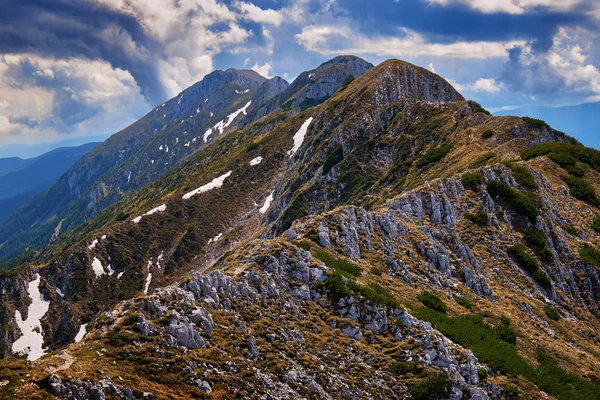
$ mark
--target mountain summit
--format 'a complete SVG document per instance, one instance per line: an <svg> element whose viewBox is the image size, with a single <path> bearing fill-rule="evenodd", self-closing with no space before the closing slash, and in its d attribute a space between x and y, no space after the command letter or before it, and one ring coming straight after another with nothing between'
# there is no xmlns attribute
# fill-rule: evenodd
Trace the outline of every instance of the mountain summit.
<svg viewBox="0 0 600 400"><path fill-rule="evenodd" d="M63 186L69 212L93 199L95 212L70 223L72 229L41 249L14 259L0 275L0 395L9 398L57 397L62 398L290 398L499 399L518 398L597 399L599 391L600 274L600 152L585 147L538 119L493 116L475 102L465 100L447 81L425 69L394 59L374 67L357 57L342 56L300 75L290 86L278 77L268 80L231 70L212 74L128 128L137 151L117 151L123 134L93 151L45 195L58 197ZM42 203L34 203L10 223L24 220L31 224ZM151 162L171 165L154 174Z"/></svg>

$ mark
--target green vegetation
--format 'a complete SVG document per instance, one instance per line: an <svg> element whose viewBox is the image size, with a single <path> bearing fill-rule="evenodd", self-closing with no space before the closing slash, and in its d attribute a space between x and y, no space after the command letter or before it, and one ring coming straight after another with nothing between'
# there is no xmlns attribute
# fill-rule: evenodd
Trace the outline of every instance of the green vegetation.
<svg viewBox="0 0 600 400"><path fill-rule="evenodd" d="M558 321L561 317L559 313L555 308L548 306L544 306L544 311L545 313L551 320Z"/></svg>
<svg viewBox="0 0 600 400"><path fill-rule="evenodd" d="M430 150L419 159L417 163L417 168L423 168L429 165L437 162L444 158L450 151L449 147L445 145L440 146Z"/></svg>
<svg viewBox="0 0 600 400"><path fill-rule="evenodd" d="M251 152L259 147L259 144L257 143L252 143L246 147L246 153Z"/></svg>
<svg viewBox="0 0 600 400"><path fill-rule="evenodd" d="M342 271L346 273L356 277L360 276L362 271L360 267L354 264L339 258L333 256L329 253L321 249L313 247L311 248L311 252L315 257L321 261L328 267L334 269L338 271Z"/></svg>
<svg viewBox="0 0 600 400"><path fill-rule="evenodd" d="M478 374L481 380L486 380L488 377L488 372L486 368L477 368Z"/></svg>
<svg viewBox="0 0 600 400"><path fill-rule="evenodd" d="M592 222L592 229L593 229L598 232L600 232L600 216L595 216Z"/></svg>
<svg viewBox="0 0 600 400"><path fill-rule="evenodd" d="M477 192L480 190L480 186L485 182L485 178L483 175L476 173L464 173L461 177L461 181L464 187L473 191Z"/></svg>
<svg viewBox="0 0 600 400"><path fill-rule="evenodd" d="M579 249L579 254L583 261L588 263L600 269L600 251L591 245L586 243Z"/></svg>
<svg viewBox="0 0 600 400"><path fill-rule="evenodd" d="M440 312L444 313L447 311L447 307L441 298L431 291L422 291L418 296L418 300L422 303L427 307Z"/></svg>
<svg viewBox="0 0 600 400"><path fill-rule="evenodd" d="M494 136L494 131L491 129L486 129L482 134L481 138L482 137L484 139L488 139Z"/></svg>
<svg viewBox="0 0 600 400"><path fill-rule="evenodd" d="M467 297L459 296L454 296L454 300L459 304L465 308L470 310L474 307L474 303L469 299Z"/></svg>
<svg viewBox="0 0 600 400"><path fill-rule="evenodd" d="M343 161L344 157L343 149L342 145L338 145L336 148L329 152L323 166L323 175L327 175L332 168L336 165Z"/></svg>
<svg viewBox="0 0 600 400"><path fill-rule="evenodd" d="M522 153L522 159L527 160L546 155L553 161L572 175L582 177L584 173L583 169L577 165L577 162L582 162L600 173L600 151L595 149L589 148L579 144L553 143L546 143L544 144L534 145Z"/></svg>
<svg viewBox="0 0 600 400"><path fill-rule="evenodd" d="M292 109L291 108L295 100L296 99L290 99L281 105L281 107L284 111L288 111Z"/></svg>
<svg viewBox="0 0 600 400"><path fill-rule="evenodd" d="M563 224L565 225L561 225L562 229L564 230L571 235L576 236L579 234L578 230L571 224Z"/></svg>
<svg viewBox="0 0 600 400"><path fill-rule="evenodd" d="M497 155L493 152L487 152L476 158L469 166L471 168L477 168L484 165L489 161L495 157Z"/></svg>
<svg viewBox="0 0 600 400"><path fill-rule="evenodd" d="M565 371L550 357L542 349L537 352L539 366L535 367L519 355L516 347L502 338L508 331L503 328L503 332L485 323L483 316L474 314L450 317L443 313L427 308L419 308L414 315L420 319L431 322L433 326L453 341L471 350L480 361L487 364L492 370L499 371L504 374L523 377L536 385L542 390L554 396L560 400L584 400L598 398L600 383L589 381L580 376Z"/></svg>
<svg viewBox="0 0 600 400"><path fill-rule="evenodd" d="M351 275L345 275L336 270L335 272L322 283L325 288L325 291L332 301L337 302L340 298L356 295L362 296L367 300L374 304L380 305L384 305L390 308L401 308L400 302L393 296L386 289L375 283L370 283L363 285L357 283Z"/></svg>
<svg viewBox="0 0 600 400"><path fill-rule="evenodd" d="M465 218L478 225L483 226L487 226L489 223L489 217L488 215L482 207L480 207L471 212L469 212L465 213Z"/></svg>
<svg viewBox="0 0 600 400"><path fill-rule="evenodd" d="M478 103L470 100L468 102L474 114L479 113L484 113L488 115L491 115L489 111L488 111L484 108Z"/></svg>
<svg viewBox="0 0 600 400"><path fill-rule="evenodd" d="M423 370L417 358L409 362L405 361L396 361L391 365L390 369L394 372L399 375L405 375L409 373L421 373Z"/></svg>
<svg viewBox="0 0 600 400"><path fill-rule="evenodd" d="M414 400L432 400L439 399L439 400L448 398L452 387L451 381L447 375L442 373L430 373L425 381L417 383L413 383L410 387L410 392Z"/></svg>
<svg viewBox="0 0 600 400"><path fill-rule="evenodd" d="M600 200L597 195L593 187L583 180L579 178L566 175L561 176L561 178L568 185L569 189L571 195L583 201L587 202L591 204L596 205L600 204Z"/></svg>
<svg viewBox="0 0 600 400"><path fill-rule="evenodd" d="M352 75L349 75L348 77L343 83L339 91L340 92L344 91L356 78Z"/></svg>
<svg viewBox="0 0 600 400"><path fill-rule="evenodd" d="M537 119L529 117L522 117L522 118L526 123L527 128L532 129L536 129L549 128L548 124L544 121L540 119Z"/></svg>
<svg viewBox="0 0 600 400"><path fill-rule="evenodd" d="M291 243L307 251L310 251L314 257L321 261L328 267L344 274L347 274L354 277L360 276L362 271L360 267L352 263L332 255L328 252L319 248L313 246L309 241L304 240L302 241L294 241Z"/></svg>
<svg viewBox="0 0 600 400"><path fill-rule="evenodd" d="M371 273L375 275L380 276L382 275L382 271L376 267L374 266L372 267L371 268Z"/></svg>
<svg viewBox="0 0 600 400"><path fill-rule="evenodd" d="M543 233L535 228L531 227L527 227L524 233L524 240L526 245L531 248L540 259L545 262L548 262L552 260L552 253L547 246Z"/></svg>
<svg viewBox="0 0 600 400"><path fill-rule="evenodd" d="M504 182L497 180L491 180L493 181L488 181L487 186L489 194L494 198L499 197L504 200L511 209L519 214L529 218L534 223L539 213L537 201L532 193L524 194L512 188Z"/></svg>
<svg viewBox="0 0 600 400"><path fill-rule="evenodd" d="M515 261L518 265L529 273L540 285L546 289L550 289L552 284L550 278L540 269L538 264L536 260L528 253L525 247L521 244L517 244L508 248L508 253Z"/></svg>
<svg viewBox="0 0 600 400"><path fill-rule="evenodd" d="M512 163L505 163L512 171L514 177L517 182L528 190L537 190L539 187L530 171L526 167Z"/></svg>

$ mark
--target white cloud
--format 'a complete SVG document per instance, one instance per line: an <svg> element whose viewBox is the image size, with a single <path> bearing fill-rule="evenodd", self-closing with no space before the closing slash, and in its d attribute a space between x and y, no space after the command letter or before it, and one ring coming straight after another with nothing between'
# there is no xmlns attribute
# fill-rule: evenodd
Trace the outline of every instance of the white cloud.
<svg viewBox="0 0 600 400"><path fill-rule="evenodd" d="M234 7L240 10L242 17L245 19L263 24L267 24L276 26L280 26L283 20L284 16L283 12L270 9L262 9L251 3L243 2L239 1L234 3Z"/></svg>
<svg viewBox="0 0 600 400"><path fill-rule="evenodd" d="M444 6L457 4L461 4L484 13L496 13L523 14L534 8L545 8L552 11L568 12L578 7L591 5L590 0L427 0L431 4L436 4Z"/></svg>
<svg viewBox="0 0 600 400"><path fill-rule="evenodd" d="M111 66L105 61L81 58L57 59L31 54L0 54L0 91L4 100L0 103L0 141L5 142L27 142L58 139L58 132L75 136L79 135L104 134L115 130L130 121L130 115L148 107L134 79L129 72Z"/></svg>
<svg viewBox="0 0 600 400"><path fill-rule="evenodd" d="M472 83L460 83L452 79L446 79L454 88L460 92L478 92L497 93L501 91L502 85L496 82L496 80L491 78L481 78Z"/></svg>
<svg viewBox="0 0 600 400"><path fill-rule="evenodd" d="M255 71L261 75L267 78L272 78L271 74L272 66L270 63L265 63L261 65L260 66L257 62L251 69Z"/></svg>
<svg viewBox="0 0 600 400"><path fill-rule="evenodd" d="M308 50L330 55L343 53L360 54L374 54L379 56L410 57L422 56L431 57L445 57L483 59L498 57L506 57L509 49L517 45L524 45L525 41L495 42L473 42L435 43L428 42L422 35L406 28L402 29L404 37L386 37L370 38L354 33L348 26L321 26L311 25L302 29L301 33L295 35L297 42Z"/></svg>
<svg viewBox="0 0 600 400"><path fill-rule="evenodd" d="M427 69L434 73L436 72L434 67L433 63L430 62L427 67Z"/></svg>

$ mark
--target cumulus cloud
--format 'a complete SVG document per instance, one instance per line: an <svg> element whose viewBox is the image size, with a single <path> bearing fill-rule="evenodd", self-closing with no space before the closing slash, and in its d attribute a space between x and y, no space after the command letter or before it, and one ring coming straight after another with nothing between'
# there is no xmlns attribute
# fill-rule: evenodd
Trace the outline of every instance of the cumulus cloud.
<svg viewBox="0 0 600 400"><path fill-rule="evenodd" d="M530 10L538 8L546 9L551 11L566 12L583 8L588 9L590 13L599 10L600 6L588 0L427 0L431 4L436 4L444 6L453 5L463 5L484 13L496 13L523 14Z"/></svg>
<svg viewBox="0 0 600 400"><path fill-rule="evenodd" d="M401 30L401 36L372 38L353 32L349 26L325 26L311 25L303 28L301 33L295 35L298 43L308 50L328 55L345 53L360 54L374 54L380 56L409 57L423 56L483 59L498 57L508 57L508 49L518 45L525 45L524 41L519 40L502 42L459 41L451 43L437 43L431 42L418 33L405 28Z"/></svg>
<svg viewBox="0 0 600 400"><path fill-rule="evenodd" d="M14 135L29 136L29 140L50 139L60 134L71 133L75 135L86 135L88 129L117 128L110 123L116 118L127 119L129 115L139 113L141 108L146 110L148 106L135 80L129 72L113 67L105 61L80 58L58 59L31 54L0 54L0 91L3 95L3 100L0 104L0 137L3 142L15 141Z"/></svg>
<svg viewBox="0 0 600 400"><path fill-rule="evenodd" d="M451 79L447 79L449 83L451 83L454 88L461 92L476 92L497 93L501 91L502 85L498 83L495 79L491 78L481 78L472 83L459 83Z"/></svg>
<svg viewBox="0 0 600 400"><path fill-rule="evenodd" d="M554 37L550 50L546 52L537 52L528 45L515 47L511 50L509 60L506 64L500 80L515 92L530 96L543 96L552 97L558 94L564 96L578 96L586 100L600 100L600 71L597 66L599 61L597 43L600 38L600 34L578 28L574 29L561 28Z"/></svg>
<svg viewBox="0 0 600 400"><path fill-rule="evenodd" d="M272 78L271 74L272 66L270 63L265 63L261 65L260 66L257 62L255 65L250 68L255 71L261 75L267 78Z"/></svg>
<svg viewBox="0 0 600 400"><path fill-rule="evenodd" d="M260 23L264 24L268 24L276 26L280 26L283 20L284 16L283 12L270 9L262 9L251 3L245 2L237 2L233 5L240 10L243 17L251 21Z"/></svg>

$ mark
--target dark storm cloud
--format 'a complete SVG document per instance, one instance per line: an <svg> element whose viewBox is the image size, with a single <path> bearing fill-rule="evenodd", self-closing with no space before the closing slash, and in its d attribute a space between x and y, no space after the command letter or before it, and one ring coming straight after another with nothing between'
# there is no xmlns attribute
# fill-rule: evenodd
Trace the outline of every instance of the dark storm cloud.
<svg viewBox="0 0 600 400"><path fill-rule="evenodd" d="M107 30L126 32L135 42L150 50L160 50L157 45L143 33L136 20L130 17L103 9L84 2L64 0L53 1L37 0L5 0L0 3L0 53L34 53L42 56L58 58L81 57L105 60L114 67L129 71L136 80L146 98L153 104L164 100L165 92L156 77L156 69L151 59L141 60L127 51L116 37L106 37Z"/></svg>

